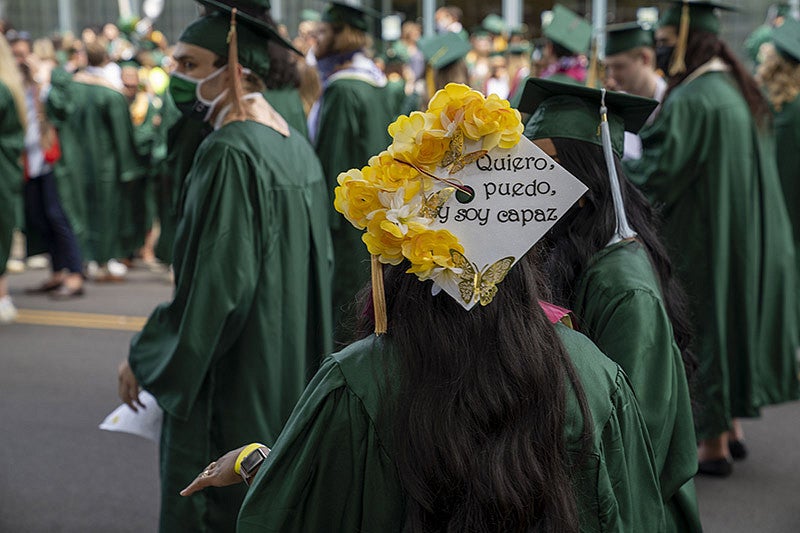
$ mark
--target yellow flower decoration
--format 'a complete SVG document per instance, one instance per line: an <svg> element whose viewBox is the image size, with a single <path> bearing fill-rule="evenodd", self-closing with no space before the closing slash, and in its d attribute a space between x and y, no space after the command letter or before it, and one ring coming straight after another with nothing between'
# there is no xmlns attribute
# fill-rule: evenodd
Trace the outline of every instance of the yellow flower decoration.
<svg viewBox="0 0 800 533"><path fill-rule="evenodd" d="M369 214L383 208L379 196L379 190L375 188L373 184L364 179L362 171L356 169L352 169L346 173L341 173L337 179L339 185L335 190L334 208L345 216L352 225L359 229L366 229Z"/></svg>
<svg viewBox="0 0 800 533"><path fill-rule="evenodd" d="M436 93L430 101L427 112L432 114L438 121L443 113L448 119L453 120L459 113L459 111L471 105L475 104L479 105L486 100L481 93L461 84L450 83Z"/></svg>
<svg viewBox="0 0 800 533"><path fill-rule="evenodd" d="M422 136L425 131L432 129L435 122L435 117L427 113L416 111L407 116L402 115L395 120L388 128L388 133L392 136L393 141L388 150L391 155L395 157L404 156L413 157L412 155L421 143Z"/></svg>
<svg viewBox="0 0 800 533"><path fill-rule="evenodd" d="M453 234L446 230L430 230L425 232L416 234L403 242L402 247L403 256L407 258L412 265L406 272L416 274L421 281L431 278L437 268L451 269L455 268L450 251L454 249L463 253L464 249Z"/></svg>
<svg viewBox="0 0 800 533"><path fill-rule="evenodd" d="M335 192L334 207L357 228L365 231L362 239L369 251L383 263L397 265L405 259L412 263L407 272L415 274L422 280L432 279L440 282L462 272L453 262L451 249L463 254L464 249L455 236L447 230L430 228L434 223L428 192L433 188L433 174L446 158L460 157L464 140L480 141L484 150L511 148L519 142L524 128L518 111L511 108L508 102L493 95L486 97L465 85L449 84L433 96L426 111L400 117L387 128L394 141L386 150L370 158L367 166L340 174ZM445 167L454 165L445 161Z"/></svg>
<svg viewBox="0 0 800 533"><path fill-rule="evenodd" d="M489 96L482 105L470 105L465 108L464 121L464 131L466 136L471 139L476 140L483 138L482 149L491 150L497 147L504 148L511 148L517 144L524 130L518 110L510 108L508 101L504 100L493 94Z"/></svg>
<svg viewBox="0 0 800 533"><path fill-rule="evenodd" d="M429 189L432 185L429 178L421 179L419 173L412 167L398 162L387 150L369 159L369 166L363 169L365 179L384 191L395 191L403 187L408 194L416 194L420 188Z"/></svg>
<svg viewBox="0 0 800 533"><path fill-rule="evenodd" d="M402 246L406 239L405 236L398 237L392 232L383 230L383 226L387 223L386 218L386 213L382 211L377 211L367 225L367 230L362 237L362 241L365 243L370 254L378 256L381 263L396 265L402 262L404 257L402 253Z"/></svg>

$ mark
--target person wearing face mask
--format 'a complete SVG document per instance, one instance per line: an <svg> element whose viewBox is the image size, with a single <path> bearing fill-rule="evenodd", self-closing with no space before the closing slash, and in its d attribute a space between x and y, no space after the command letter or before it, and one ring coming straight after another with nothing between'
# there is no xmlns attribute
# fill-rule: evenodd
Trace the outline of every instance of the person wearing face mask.
<svg viewBox="0 0 800 533"><path fill-rule="evenodd" d="M196 500L181 499L178 493L200 469L223 451L257 438L276 438L321 356L331 350L330 255L326 182L309 141L282 118L263 97L263 81L271 69L265 42L284 43L272 27L240 11L232 24L232 6L264 5L264 0L225 2L202 0L209 12L185 29L173 53L177 66L170 83L171 96L183 112L211 125L213 131L202 141L184 184L174 250L175 287L173 300L156 308L141 332L132 339L129 355L119 368L119 393L122 400L138 410L140 386L153 395L164 412L161 436L161 532L232 532L245 491L240 488L221 489Z"/></svg>
<svg viewBox="0 0 800 533"><path fill-rule="evenodd" d="M616 88L622 92L653 99L661 103L667 90L667 82L655 71L656 58L653 31L634 22L608 26L605 59L606 72ZM623 160L641 158L641 141L638 135L626 131ZM647 124L653 123L660 106L647 118Z"/></svg>
<svg viewBox="0 0 800 533"><path fill-rule="evenodd" d="M733 9L714 1L674 1L660 22L662 32L675 47L669 68L668 90L658 119L641 133L644 154L639 161L627 161L628 171L636 174L650 200L660 208L663 221L662 233L679 278L688 294L695 335L693 349L699 361L696 425L700 474L724 476L732 474L732 459L743 459L747 453L739 417L758 417L761 407L797 399L800 394L797 376L796 352L800 339L796 294L795 250L790 222L776 167L769 105L751 75L719 35L721 26L717 9Z"/></svg>
<svg viewBox="0 0 800 533"><path fill-rule="evenodd" d="M182 186L200 143L212 130L211 126L195 114L184 114L179 111L168 91L164 99L164 120L167 131L167 152L164 172L159 183L159 215L161 232L155 250L156 256L163 262L171 265L177 220L177 206ZM299 63L292 57L297 51L268 40L267 46L270 66L269 72L264 79L264 96L273 108L294 128L304 135L308 135L305 111L299 88ZM270 26L276 27L270 13L270 2L262 0L222 0L224 4L238 5L240 10ZM187 94L185 98L192 99L194 94Z"/></svg>
<svg viewBox="0 0 800 533"><path fill-rule="evenodd" d="M314 51L324 92L309 113L309 133L323 167L328 184L330 221L334 248L336 283L333 295L334 322L337 342L351 341L350 324L353 319L351 311L355 295L369 278L369 261L358 231L343 222L333 208L334 192L339 174L353 168L365 166L372 155L380 153L390 143L387 128L394 118L390 95L386 88L387 78L366 54L371 42L368 32L377 14L366 8L332 2L323 15L322 20L317 26L317 44Z"/></svg>

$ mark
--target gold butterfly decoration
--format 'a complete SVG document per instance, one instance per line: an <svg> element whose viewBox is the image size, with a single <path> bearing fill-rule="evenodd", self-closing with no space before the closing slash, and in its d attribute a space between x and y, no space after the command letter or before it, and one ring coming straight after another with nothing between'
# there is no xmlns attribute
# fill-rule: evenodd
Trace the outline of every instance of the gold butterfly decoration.
<svg viewBox="0 0 800 533"><path fill-rule="evenodd" d="M450 253L455 266L462 270L458 284L459 291L462 299L466 304L470 304L477 299L483 307L489 304L497 293L497 286L505 277L514 263L515 257L506 257L497 261L489 266L485 266L483 270L479 270L476 264L472 263L462 254L456 250L451 249Z"/></svg>
<svg viewBox="0 0 800 533"><path fill-rule="evenodd" d="M464 136L463 131L458 127L454 131L450 141L449 147L444 156L440 165L443 168L450 167L449 175L453 175L472 163L476 161L488 153L485 149L463 154L464 146Z"/></svg>
<svg viewBox="0 0 800 533"><path fill-rule="evenodd" d="M422 207L420 210L420 215L427 218L434 219L438 217L440 208L445 204L455 191L455 188L451 187L447 187L429 195L424 198L424 202Z"/></svg>

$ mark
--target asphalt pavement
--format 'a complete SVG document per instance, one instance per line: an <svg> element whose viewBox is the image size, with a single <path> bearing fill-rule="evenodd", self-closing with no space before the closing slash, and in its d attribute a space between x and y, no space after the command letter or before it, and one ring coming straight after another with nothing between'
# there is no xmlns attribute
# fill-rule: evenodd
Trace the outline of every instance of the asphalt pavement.
<svg viewBox="0 0 800 533"><path fill-rule="evenodd" d="M128 344L135 330L158 302L170 299L171 285L165 273L134 269L125 283L107 284L87 283L86 298L65 302L53 302L46 297L24 295L23 288L39 283L45 275L41 270L10 276L11 291L24 323L0 327L0 533L116 533L156 531L159 499L157 444L138 437L98 430L98 425L119 403L116 391L116 368L127 353ZM751 456L735 465L734 475L725 480L698 478L697 489L705 530L710 533L800 533L800 402L766 409L762 419L744 422Z"/></svg>

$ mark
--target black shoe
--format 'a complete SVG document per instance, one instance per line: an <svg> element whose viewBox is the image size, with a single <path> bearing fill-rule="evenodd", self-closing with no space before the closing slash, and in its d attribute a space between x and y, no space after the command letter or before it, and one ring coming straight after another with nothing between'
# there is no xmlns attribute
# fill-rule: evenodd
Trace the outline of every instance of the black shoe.
<svg viewBox="0 0 800 533"><path fill-rule="evenodd" d="M63 282L59 281L57 282L45 282L38 286L25 288L25 294L45 294L50 293L57 290L63 286Z"/></svg>
<svg viewBox="0 0 800 533"><path fill-rule="evenodd" d="M748 451L743 440L729 440L729 451L731 455L734 460L742 460L746 458L748 454Z"/></svg>
<svg viewBox="0 0 800 533"><path fill-rule="evenodd" d="M711 476L722 477L728 477L732 472L732 461L726 458L723 458L714 460L700 461L698 465L698 473Z"/></svg>

